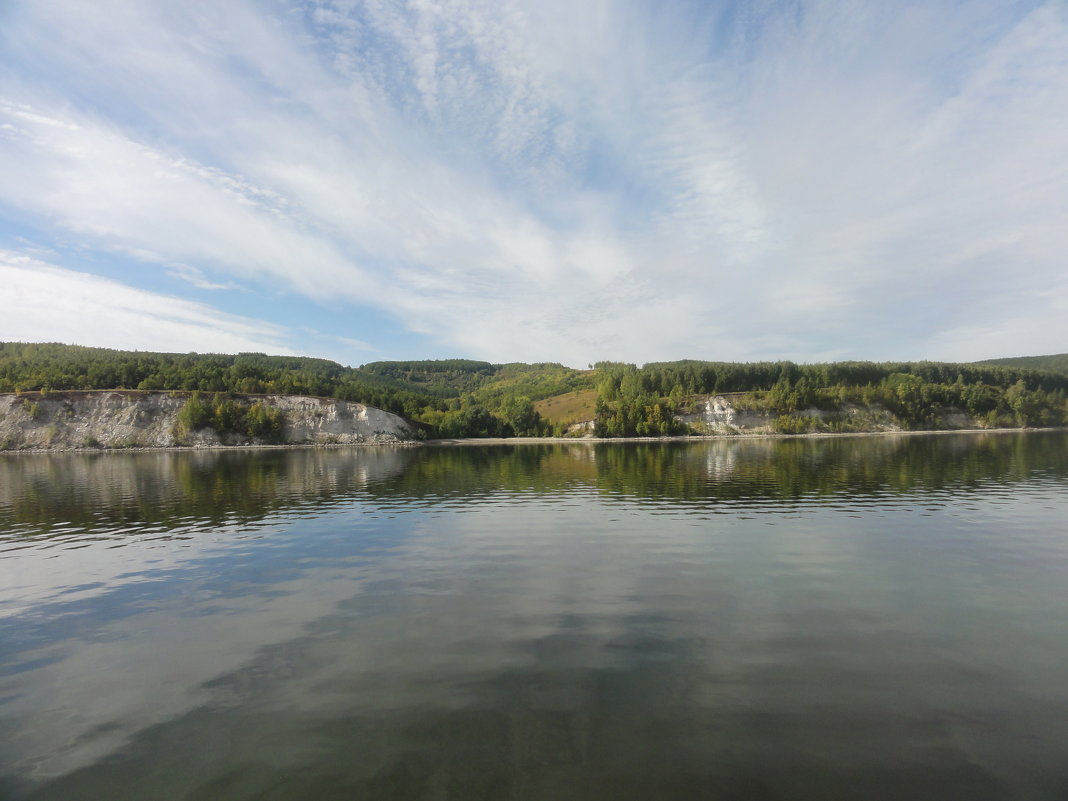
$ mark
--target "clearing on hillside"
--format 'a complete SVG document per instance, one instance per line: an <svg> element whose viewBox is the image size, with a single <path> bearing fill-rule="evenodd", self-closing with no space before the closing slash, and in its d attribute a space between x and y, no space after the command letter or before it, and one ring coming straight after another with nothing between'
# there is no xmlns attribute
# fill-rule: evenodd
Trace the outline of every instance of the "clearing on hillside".
<svg viewBox="0 0 1068 801"><path fill-rule="evenodd" d="M590 420L594 418L597 393L594 389L574 391L536 401L534 405L536 411L545 419L552 423L561 422L577 422Z"/></svg>

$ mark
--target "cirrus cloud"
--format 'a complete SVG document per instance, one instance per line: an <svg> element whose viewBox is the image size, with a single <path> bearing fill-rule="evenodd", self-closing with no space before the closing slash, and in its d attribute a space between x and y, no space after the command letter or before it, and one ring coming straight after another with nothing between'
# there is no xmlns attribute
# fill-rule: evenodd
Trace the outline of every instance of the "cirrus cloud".
<svg viewBox="0 0 1068 801"><path fill-rule="evenodd" d="M435 351L496 360L561 360L575 365L601 358L967 358L1063 350L1068 191L1068 12L1061 3L907 2L886 7L823 0L756 4L439 0L190 3L42 0L6 8L0 53L0 205L13 231L46 232L97 256L134 256L149 275L177 275L194 290L210 290L220 311L248 307L233 300L242 287L264 290L271 300L256 316L285 321L289 297L352 310L353 329L335 320L325 336L357 338L385 356L417 357L401 334L415 332ZM39 340L46 329L24 315L14 337ZM372 332L357 326L366 309L379 321Z"/></svg>

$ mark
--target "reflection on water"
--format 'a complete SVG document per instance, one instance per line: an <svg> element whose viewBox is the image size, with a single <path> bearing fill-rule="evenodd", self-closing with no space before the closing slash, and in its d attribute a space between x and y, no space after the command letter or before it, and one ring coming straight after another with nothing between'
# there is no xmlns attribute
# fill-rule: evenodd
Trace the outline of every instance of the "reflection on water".
<svg viewBox="0 0 1068 801"><path fill-rule="evenodd" d="M0 797L19 799L232 799L1065 798L1068 792L1068 617L1063 611L1068 574L1068 434L1031 434L727 441L697 443L14 456L0 458Z"/></svg>

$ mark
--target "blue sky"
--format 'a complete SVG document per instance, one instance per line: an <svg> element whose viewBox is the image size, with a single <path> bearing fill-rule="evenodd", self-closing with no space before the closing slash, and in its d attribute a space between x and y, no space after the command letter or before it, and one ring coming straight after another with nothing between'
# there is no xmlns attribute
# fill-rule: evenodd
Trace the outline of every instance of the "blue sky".
<svg viewBox="0 0 1068 801"><path fill-rule="evenodd" d="M560 361L577 367L599 359L970 359L1068 351L1068 5L1063 2L666 2L458 0L271 2L8 0L0 7L0 340L51 341L147 350L300 353L356 364L382 359L469 357L497 361Z"/></svg>

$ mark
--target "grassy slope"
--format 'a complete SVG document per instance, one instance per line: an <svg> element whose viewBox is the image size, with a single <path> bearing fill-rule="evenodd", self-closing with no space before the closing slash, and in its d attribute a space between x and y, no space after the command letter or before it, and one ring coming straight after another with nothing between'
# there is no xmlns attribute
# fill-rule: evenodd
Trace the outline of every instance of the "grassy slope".
<svg viewBox="0 0 1068 801"><path fill-rule="evenodd" d="M552 423L563 422L578 422L594 419L597 391L594 389L572 391L540 400L534 404L536 410L542 417Z"/></svg>

